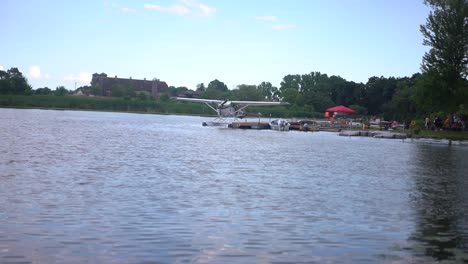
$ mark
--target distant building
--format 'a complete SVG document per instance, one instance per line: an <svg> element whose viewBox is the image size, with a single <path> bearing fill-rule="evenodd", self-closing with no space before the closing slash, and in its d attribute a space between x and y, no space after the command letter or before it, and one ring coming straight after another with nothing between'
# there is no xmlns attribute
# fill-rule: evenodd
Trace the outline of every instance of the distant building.
<svg viewBox="0 0 468 264"><path fill-rule="evenodd" d="M137 93L142 92L146 92L150 94L154 97L159 97L161 93L168 92L168 86L166 82L161 81L158 79L149 80L143 79L145 80L132 79L131 76L128 80L127 78L109 77L104 73L99 74L95 72L92 77L91 85L100 87L102 91L102 96L112 96L112 88L118 86L118 85L126 87L133 87Z"/></svg>
<svg viewBox="0 0 468 264"><path fill-rule="evenodd" d="M81 96L91 96L90 91L89 89L83 88L81 87L77 89L74 93L74 95Z"/></svg>

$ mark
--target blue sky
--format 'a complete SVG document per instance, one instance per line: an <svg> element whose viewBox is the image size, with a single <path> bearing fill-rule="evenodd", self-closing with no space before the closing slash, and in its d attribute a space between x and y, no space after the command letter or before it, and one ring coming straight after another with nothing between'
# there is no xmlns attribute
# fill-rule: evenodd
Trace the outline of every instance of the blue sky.
<svg viewBox="0 0 468 264"><path fill-rule="evenodd" d="M185 86L193 90L199 82L206 84L215 79L222 81L231 89L241 84L260 84L263 80L278 86L286 74L303 74L317 71L331 75L338 75L350 81L365 82L372 76L398 77L409 76L419 71L423 54L428 48L422 45L422 36L418 29L425 21L430 11L421 0L244 0L161 0L107 1L19 0L2 2L0 10L0 22L2 26L2 37L0 43L0 69L19 68L35 88L47 86L53 89L61 84L70 89L89 84L92 73L103 72L124 78L147 79L157 78L174 86Z"/></svg>

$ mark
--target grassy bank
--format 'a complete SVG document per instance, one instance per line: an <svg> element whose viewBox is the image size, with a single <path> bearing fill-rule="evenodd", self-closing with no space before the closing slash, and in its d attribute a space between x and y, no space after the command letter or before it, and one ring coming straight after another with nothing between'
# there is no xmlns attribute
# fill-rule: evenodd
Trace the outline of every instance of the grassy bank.
<svg viewBox="0 0 468 264"><path fill-rule="evenodd" d="M72 96L36 95L0 95L0 107L31 108L61 109L78 110L112 111L125 112L155 113L162 114L179 114L209 116L214 116L215 112L204 104L189 102L181 102L173 100L160 100L133 98L109 97L94 97ZM289 118L292 117L313 117L316 115L321 115L321 113L311 113L298 109L280 106L278 107L249 107L248 111L253 114L258 115L259 112L264 118L269 116Z"/></svg>
<svg viewBox="0 0 468 264"><path fill-rule="evenodd" d="M78 96L31 95L29 96L23 95L0 95L0 107L25 108L33 108L71 110L79 110L102 111L143 113L166 114L175 114L209 116L214 116L214 111L204 104L185 102L157 100L148 99L144 100L137 98L86 97ZM277 107L250 107L247 109L252 116L256 116L260 113L264 117L269 117L298 118L322 118L324 113L312 113L304 111L300 108L279 106ZM394 132L412 133L414 137L421 137L439 139L468 140L468 132L452 131L443 131L421 130L416 135L413 130L397 130Z"/></svg>
<svg viewBox="0 0 468 264"><path fill-rule="evenodd" d="M422 130L416 135L413 136L415 137L430 138L439 139L443 139L462 140L468 140L468 131L460 132L462 131L438 131L426 130Z"/></svg>
<svg viewBox="0 0 468 264"><path fill-rule="evenodd" d="M193 114L206 115L210 113L206 106L198 104L189 106L182 104L175 104L171 101L158 101L149 99L145 100L134 98L121 98L99 97L62 96L44 95L35 95L31 96L17 95L0 95L0 107L29 108L61 109L76 110L114 111L121 112L159 113L164 114L170 113L179 114Z"/></svg>

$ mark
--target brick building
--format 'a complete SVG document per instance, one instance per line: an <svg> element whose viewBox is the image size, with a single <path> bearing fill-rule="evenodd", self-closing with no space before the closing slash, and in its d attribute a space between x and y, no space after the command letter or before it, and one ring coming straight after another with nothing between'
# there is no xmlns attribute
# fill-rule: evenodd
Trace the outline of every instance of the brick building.
<svg viewBox="0 0 468 264"><path fill-rule="evenodd" d="M154 97L159 97L161 93L168 92L168 85L163 81L158 80L160 79L146 80L147 79L141 80L128 78L109 77L104 73L99 74L95 72L92 76L91 86L99 86L102 90L102 96L111 96L112 92L112 88L118 86L129 87L133 87L136 93L142 92L146 92L150 94Z"/></svg>

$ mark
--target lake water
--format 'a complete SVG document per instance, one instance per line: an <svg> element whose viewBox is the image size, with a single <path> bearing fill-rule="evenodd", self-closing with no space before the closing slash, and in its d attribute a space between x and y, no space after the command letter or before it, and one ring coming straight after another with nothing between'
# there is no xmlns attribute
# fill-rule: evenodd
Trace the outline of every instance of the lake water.
<svg viewBox="0 0 468 264"><path fill-rule="evenodd" d="M181 116L71 111L0 109L0 263L429 263L441 261L459 263L468 262L468 148L462 146L434 145L405 140L341 137L335 133L323 132L308 133L293 131L286 132L226 129L200 126L206 118Z"/></svg>

